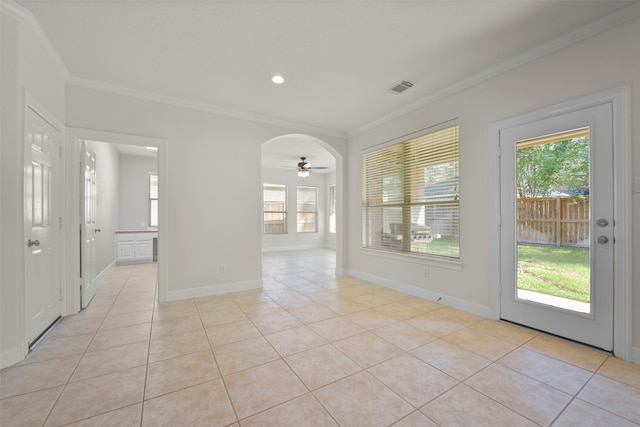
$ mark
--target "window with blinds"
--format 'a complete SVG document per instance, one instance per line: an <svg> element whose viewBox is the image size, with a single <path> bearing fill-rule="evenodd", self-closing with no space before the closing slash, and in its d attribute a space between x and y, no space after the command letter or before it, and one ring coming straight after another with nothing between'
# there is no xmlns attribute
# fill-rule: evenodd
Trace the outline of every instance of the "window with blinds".
<svg viewBox="0 0 640 427"><path fill-rule="evenodd" d="M287 189L286 185L268 184L263 184L263 234L287 234L287 217L286 207L287 196L286 198Z"/></svg>
<svg viewBox="0 0 640 427"><path fill-rule="evenodd" d="M317 232L317 191L316 187L306 186L297 186L297 233L313 233Z"/></svg>
<svg viewBox="0 0 640 427"><path fill-rule="evenodd" d="M458 159L459 133L458 124L363 154L362 235L362 247L388 251L432 255L459 259L459 172Z"/></svg>
<svg viewBox="0 0 640 427"><path fill-rule="evenodd" d="M158 227L158 178L157 174L150 174L149 177L149 227Z"/></svg>

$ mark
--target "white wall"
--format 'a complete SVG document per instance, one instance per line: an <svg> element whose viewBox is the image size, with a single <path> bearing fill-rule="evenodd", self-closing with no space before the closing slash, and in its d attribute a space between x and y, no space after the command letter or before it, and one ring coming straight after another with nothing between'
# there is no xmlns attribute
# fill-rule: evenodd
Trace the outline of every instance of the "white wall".
<svg viewBox="0 0 640 427"><path fill-rule="evenodd" d="M23 141L25 93L28 93L59 122L65 123L65 100L64 81L53 64L19 23L3 12L0 16L0 50L2 54L0 84L2 94L0 109L2 116L0 155L0 190L1 194L0 241L0 368L16 362L26 354L26 342L24 328L24 257L23 174ZM66 174L61 170L61 180Z"/></svg>
<svg viewBox="0 0 640 427"><path fill-rule="evenodd" d="M493 302L492 289L492 278L491 228L494 223L491 213L492 188L490 180L489 157L488 127L493 122L614 88L631 84L632 170L635 177L640 177L640 96L637 91L640 84L640 20L636 19L628 23L542 58L354 137L349 140L348 162L347 253L349 268L353 273L374 276L384 280L410 285L447 298L455 298L469 309L488 314ZM430 277L424 278L425 263L402 261L368 254L360 248L360 209L358 196L361 186L361 156L362 150L388 140L455 118L460 120L460 170L461 270L430 266ZM634 347L640 347L640 194L633 193L633 288L634 302L633 323Z"/></svg>
<svg viewBox="0 0 640 427"><path fill-rule="evenodd" d="M324 194L328 192L325 175L312 172L309 177L302 179L298 177L295 169L288 171L273 169L263 168L262 173L263 183L285 185L287 186L287 234L262 234L262 250L267 251L301 249L325 247L328 230L326 220L327 200ZM317 187L318 229L317 233L297 233L296 229L297 185Z"/></svg>
<svg viewBox="0 0 640 427"><path fill-rule="evenodd" d="M97 213L96 224L101 231L95 235L97 244L96 267L98 275L115 262L115 242L114 233L118 228L119 196L119 165L120 157L113 144L102 142L89 141L89 146L96 155L96 159Z"/></svg>
<svg viewBox="0 0 640 427"><path fill-rule="evenodd" d="M67 124L73 127L104 130L125 135L140 135L165 139L167 143L166 153L168 159L167 180L168 226L166 240L168 251L168 298L176 298L217 292L221 289L236 289L243 286L259 286L261 282L261 240L262 234L261 207L261 168L238 168L238 162L261 165L261 144L278 136L301 132L292 129L207 113L68 85L67 90ZM325 141L342 158L346 150L343 139L321 135L310 135ZM220 272L219 265L225 265L224 273Z"/></svg>
<svg viewBox="0 0 640 427"><path fill-rule="evenodd" d="M149 177L150 173L157 173L158 162L157 157L138 156L121 154L119 158L119 215L118 228L121 230L146 230L149 224Z"/></svg>

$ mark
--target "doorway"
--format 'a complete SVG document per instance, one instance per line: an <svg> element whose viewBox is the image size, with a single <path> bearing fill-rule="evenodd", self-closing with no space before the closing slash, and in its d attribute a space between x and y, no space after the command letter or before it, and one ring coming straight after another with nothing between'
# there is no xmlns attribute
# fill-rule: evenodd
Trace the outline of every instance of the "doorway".
<svg viewBox="0 0 640 427"><path fill-rule="evenodd" d="M261 187L263 199L262 232L261 240L263 254L272 252L310 250L324 247L335 254L335 265L338 270L342 268L343 240L341 235L342 225L342 157L332 146L317 138L300 134L290 134L277 137L263 143L261 155L262 162ZM263 255L263 266L268 261Z"/></svg>
<svg viewBox="0 0 640 427"><path fill-rule="evenodd" d="M628 248L617 239L628 225L625 219L619 177L625 171L618 169L623 145L616 124L616 97L595 97L587 102L578 102L502 122L493 126L496 135L498 158L497 200L494 205L500 222L496 234L499 265L495 271L499 278L498 301L500 318L544 331L609 351L622 350L630 343L630 337L620 334L617 326L628 321L629 309L624 301L616 300L616 294L629 290L628 276L618 275L624 263Z"/></svg>
<svg viewBox="0 0 640 427"><path fill-rule="evenodd" d="M139 249L145 249L145 262L153 262L151 249L153 241L146 238L157 236L158 297L164 301L167 289L166 242L166 166L166 145L164 140L81 129L69 129L69 165L69 194L74 195L69 211L70 222L77 225L69 229L70 251L69 271L73 272L71 293L75 305L69 309L72 313L86 307L98 283L116 263L117 232L123 230L144 232L130 235L136 237L141 234ZM137 155L153 165L154 180L146 170L134 176L128 175L122 179L126 195L134 200L119 201L122 190L120 183L120 158L130 171L136 171ZM132 215L125 215L126 224L121 223L119 205L130 206L136 202L136 212ZM85 190L88 169L95 170L96 184ZM93 166L82 161L87 154L94 160ZM151 209L155 215L153 226L150 217ZM92 215L92 209L95 209L95 218L86 219ZM85 243L90 236L94 237L93 242ZM156 148L152 152L148 147Z"/></svg>

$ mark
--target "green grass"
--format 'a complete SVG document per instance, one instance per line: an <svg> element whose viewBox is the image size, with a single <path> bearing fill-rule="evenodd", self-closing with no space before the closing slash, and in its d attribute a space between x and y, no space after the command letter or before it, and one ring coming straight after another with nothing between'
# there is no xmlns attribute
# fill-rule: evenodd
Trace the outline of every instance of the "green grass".
<svg viewBox="0 0 640 427"><path fill-rule="evenodd" d="M459 256L459 242L457 238L449 237L441 237L443 238L433 239L431 243L419 242L412 242L412 251L416 252L427 253L434 255L458 258Z"/></svg>
<svg viewBox="0 0 640 427"><path fill-rule="evenodd" d="M518 288L583 302L590 302L590 271L589 248L561 247L518 244Z"/></svg>

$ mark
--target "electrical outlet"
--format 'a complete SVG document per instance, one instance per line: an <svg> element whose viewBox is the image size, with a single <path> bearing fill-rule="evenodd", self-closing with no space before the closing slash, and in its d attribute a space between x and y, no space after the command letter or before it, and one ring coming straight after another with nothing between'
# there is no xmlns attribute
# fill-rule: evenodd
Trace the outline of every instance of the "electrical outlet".
<svg viewBox="0 0 640 427"><path fill-rule="evenodd" d="M223 264L219 265L219 273L225 273L225 266L226 265Z"/></svg>

